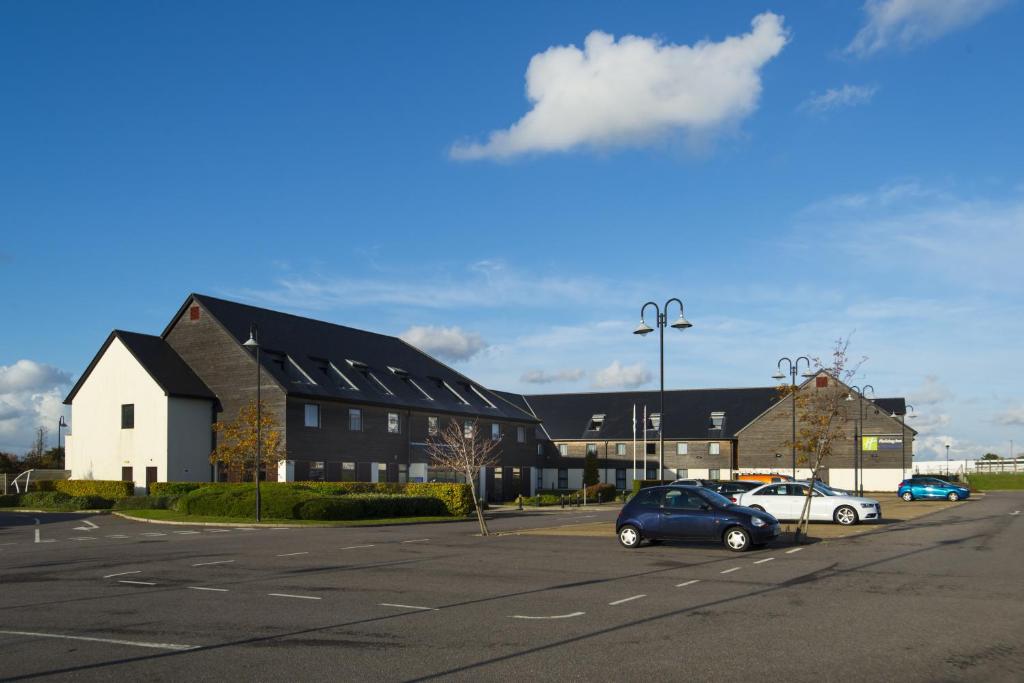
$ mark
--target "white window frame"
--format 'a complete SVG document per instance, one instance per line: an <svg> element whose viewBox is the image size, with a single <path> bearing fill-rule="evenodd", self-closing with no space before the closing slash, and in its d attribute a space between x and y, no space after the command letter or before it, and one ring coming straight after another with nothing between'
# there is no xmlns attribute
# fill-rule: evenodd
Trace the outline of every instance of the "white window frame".
<svg viewBox="0 0 1024 683"><path fill-rule="evenodd" d="M616 456L623 456L627 455L626 447L626 443L616 443Z"/></svg>
<svg viewBox="0 0 1024 683"><path fill-rule="evenodd" d="M558 444L558 448L560 456L564 457L568 457L568 444Z"/></svg>
<svg viewBox="0 0 1024 683"><path fill-rule="evenodd" d="M720 455L720 442L709 442L709 455Z"/></svg>
<svg viewBox="0 0 1024 683"><path fill-rule="evenodd" d="M475 437L475 425L474 421L470 420L464 420L463 427L463 436L467 439L471 439Z"/></svg>
<svg viewBox="0 0 1024 683"><path fill-rule="evenodd" d="M308 428L321 428L321 408L319 404L315 403L304 403L304 426ZM311 425L311 409L313 409L312 414L313 420Z"/></svg>
<svg viewBox="0 0 1024 683"><path fill-rule="evenodd" d="M491 439L494 441L499 441L502 437L501 432L501 428L500 423L491 423Z"/></svg>
<svg viewBox="0 0 1024 683"><path fill-rule="evenodd" d="M519 443L525 443L526 439L526 431L525 427L520 425L516 427L517 441Z"/></svg>
<svg viewBox="0 0 1024 683"><path fill-rule="evenodd" d="M400 414L397 412L387 412L387 430L389 434L401 434L401 425Z"/></svg>
<svg viewBox="0 0 1024 683"><path fill-rule="evenodd" d="M676 443L676 455L688 455L688 443Z"/></svg>
<svg viewBox="0 0 1024 683"><path fill-rule="evenodd" d="M359 432L363 431L362 411L358 408L348 408L348 421L349 431L355 431ZM353 429L353 416L356 420L357 426Z"/></svg>
<svg viewBox="0 0 1024 683"><path fill-rule="evenodd" d="M440 417L431 415L427 417L427 431L428 435L436 435L440 433Z"/></svg>

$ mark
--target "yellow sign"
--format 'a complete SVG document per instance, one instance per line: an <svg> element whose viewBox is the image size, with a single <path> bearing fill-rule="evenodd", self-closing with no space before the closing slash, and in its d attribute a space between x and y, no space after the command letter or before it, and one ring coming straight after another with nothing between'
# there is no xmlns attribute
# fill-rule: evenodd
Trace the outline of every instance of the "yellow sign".
<svg viewBox="0 0 1024 683"><path fill-rule="evenodd" d="M879 438L876 436L862 436L862 452L878 452Z"/></svg>

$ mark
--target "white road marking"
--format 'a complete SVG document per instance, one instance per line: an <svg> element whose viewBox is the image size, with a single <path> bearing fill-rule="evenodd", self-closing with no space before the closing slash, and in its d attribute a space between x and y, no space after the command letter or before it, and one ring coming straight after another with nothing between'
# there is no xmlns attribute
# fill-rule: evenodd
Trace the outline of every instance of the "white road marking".
<svg viewBox="0 0 1024 683"><path fill-rule="evenodd" d="M232 530L228 529L207 529L206 531L210 533L228 533Z"/></svg>
<svg viewBox="0 0 1024 683"><path fill-rule="evenodd" d="M615 601L608 603L611 606L619 605L630 601L646 597L646 594L639 594L626 598Z"/></svg>
<svg viewBox="0 0 1024 683"><path fill-rule="evenodd" d="M416 610L425 611L438 611L438 608L400 604L390 603L379 603L379 606L383 606L399 608Z"/></svg>
<svg viewBox="0 0 1024 683"><path fill-rule="evenodd" d="M565 619L584 615L585 612L580 611L562 615L542 616L511 615L511 618L531 620Z"/></svg>
<svg viewBox="0 0 1024 683"><path fill-rule="evenodd" d="M193 564L192 567L215 565L235 562L235 560L224 560L220 561L215 561L199 563Z"/></svg>
<svg viewBox="0 0 1024 683"><path fill-rule="evenodd" d="M141 534L143 536L164 536L167 534L160 532L146 532Z"/></svg>
<svg viewBox="0 0 1024 683"><path fill-rule="evenodd" d="M0 543L0 546L16 545L16 542L6 542L4 543Z"/></svg>
<svg viewBox="0 0 1024 683"><path fill-rule="evenodd" d="M676 587L683 587L687 586L692 585L699 582L701 580L690 580L676 585Z"/></svg>
<svg viewBox="0 0 1024 683"><path fill-rule="evenodd" d="M301 551L303 552L298 552L288 553L276 555L276 557L286 557L290 556L305 555L310 553L307 551Z"/></svg>
<svg viewBox="0 0 1024 683"><path fill-rule="evenodd" d="M69 540L83 541L87 541L96 540L96 538L94 537L73 537Z"/></svg>
<svg viewBox="0 0 1024 683"><path fill-rule="evenodd" d="M804 548L794 548L786 551L785 550L786 554L790 554L798 552L802 550Z"/></svg>
<svg viewBox="0 0 1024 683"><path fill-rule="evenodd" d="M197 531L187 530L189 531L176 531L172 533L183 535L187 535L198 534L201 532Z"/></svg>
<svg viewBox="0 0 1024 683"><path fill-rule="evenodd" d="M112 574L103 576L104 579L127 575L136 574L141 573L141 569L136 571L130 571Z"/></svg>
<svg viewBox="0 0 1024 683"><path fill-rule="evenodd" d="M130 580L120 580L117 582L127 584L140 585L153 586L158 584L151 582L146 582Z"/></svg>
<svg viewBox="0 0 1024 683"><path fill-rule="evenodd" d="M1011 516L1015 516L1020 515L1020 512L1022 512L1018 510L1011 513L1010 514Z"/></svg>
<svg viewBox="0 0 1024 683"><path fill-rule="evenodd" d="M168 643L155 643L91 637L56 634L4 630L0 630L0 634L63 639L115 644L156 649L174 650L179 651L196 649L200 647L195 645L187 645Z"/></svg>
<svg viewBox="0 0 1024 683"><path fill-rule="evenodd" d="M769 557L761 560L755 561L754 564L761 564L772 561L776 558L772 557Z"/></svg>
<svg viewBox="0 0 1024 683"><path fill-rule="evenodd" d="M207 587L190 586L187 588L194 590L206 591L217 592L228 592L228 589Z"/></svg>
<svg viewBox="0 0 1024 683"><path fill-rule="evenodd" d="M740 567L734 567L721 571L720 574L725 574L733 572L738 570L742 568Z"/></svg>
<svg viewBox="0 0 1024 683"><path fill-rule="evenodd" d="M130 537L128 535L120 534L117 534L113 535L109 535L105 537L110 538L121 539Z"/></svg>
<svg viewBox="0 0 1024 683"><path fill-rule="evenodd" d="M267 595L269 596L280 597L302 599L313 600L321 600L321 597L287 594L272 593Z"/></svg>
<svg viewBox="0 0 1024 683"><path fill-rule="evenodd" d="M100 528L95 524L87 520L83 520L83 524L86 526L80 527L75 527L75 531L76 530L88 531Z"/></svg>
<svg viewBox="0 0 1024 683"><path fill-rule="evenodd" d="M375 545L373 544L370 544L366 545L358 545L339 548L342 550L356 549L367 548L375 547Z"/></svg>
<svg viewBox="0 0 1024 683"><path fill-rule="evenodd" d="M35 523L35 543L41 543L40 536L40 527L39 529L40 521L38 518L33 518Z"/></svg>
<svg viewBox="0 0 1024 683"><path fill-rule="evenodd" d="M240 531L257 531L258 529L250 527L241 527L237 528Z"/></svg>
<svg viewBox="0 0 1024 683"><path fill-rule="evenodd" d="M417 539L401 541L400 543L406 544L407 543L411 543L426 542L430 540L429 538L424 538L420 539Z"/></svg>

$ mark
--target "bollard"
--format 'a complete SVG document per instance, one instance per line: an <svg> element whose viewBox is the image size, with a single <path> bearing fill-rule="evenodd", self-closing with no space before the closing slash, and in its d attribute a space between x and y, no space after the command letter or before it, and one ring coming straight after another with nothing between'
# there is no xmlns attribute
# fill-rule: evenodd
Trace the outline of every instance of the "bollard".
<svg viewBox="0 0 1024 683"><path fill-rule="evenodd" d="M521 493L517 498L518 510L521 511L523 510L523 501Z"/></svg>
<svg viewBox="0 0 1024 683"><path fill-rule="evenodd" d="M563 493L560 497L560 502L562 510L563 509L565 508L565 496Z"/></svg>

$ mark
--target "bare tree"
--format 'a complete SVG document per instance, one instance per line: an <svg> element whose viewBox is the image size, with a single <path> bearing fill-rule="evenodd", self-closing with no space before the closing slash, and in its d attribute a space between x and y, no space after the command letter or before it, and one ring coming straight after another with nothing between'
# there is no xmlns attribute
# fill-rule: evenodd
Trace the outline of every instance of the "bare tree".
<svg viewBox="0 0 1024 683"><path fill-rule="evenodd" d="M796 447L799 461L807 464L811 470L811 479L795 535L795 541L799 543L802 536L806 537L814 485L821 469L832 455L834 446L845 438L848 418L850 390L845 386L853 380L866 357L851 362L848 354L849 342L849 338L836 340L830 359L813 358L818 374L828 378L826 386L819 386L818 382L804 390L798 391L794 397L800 428L797 435Z"/></svg>
<svg viewBox="0 0 1024 683"><path fill-rule="evenodd" d="M25 458L31 457L40 458L44 455L46 448L46 443L48 431L46 427L42 426L38 426L34 431L32 444Z"/></svg>
<svg viewBox="0 0 1024 683"><path fill-rule="evenodd" d="M485 536L489 533L476 488L480 473L484 468L494 466L499 462L500 450L500 441L480 436L477 421L467 421L461 424L453 418L445 428L427 438L426 449L433 467L462 474L469 485L480 529L481 535Z"/></svg>

